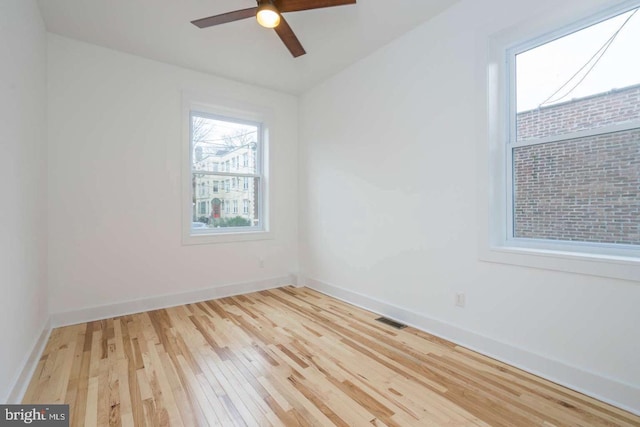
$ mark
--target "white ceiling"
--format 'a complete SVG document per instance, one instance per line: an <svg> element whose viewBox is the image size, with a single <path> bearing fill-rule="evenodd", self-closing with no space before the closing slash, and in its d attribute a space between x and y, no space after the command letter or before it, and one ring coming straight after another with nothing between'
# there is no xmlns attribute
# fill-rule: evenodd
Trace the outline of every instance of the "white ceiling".
<svg viewBox="0 0 640 427"><path fill-rule="evenodd" d="M458 0L360 0L354 5L288 13L284 15L308 53L294 60L274 31L262 28L252 18L205 29L199 29L190 23L191 20L226 12L255 6L255 0L38 0L48 31L76 39L144 57L294 94L310 88L432 17Z"/></svg>

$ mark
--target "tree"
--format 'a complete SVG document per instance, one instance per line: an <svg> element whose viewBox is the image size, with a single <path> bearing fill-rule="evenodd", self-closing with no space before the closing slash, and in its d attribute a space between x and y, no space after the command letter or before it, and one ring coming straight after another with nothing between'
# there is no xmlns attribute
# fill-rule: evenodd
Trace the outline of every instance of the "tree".
<svg viewBox="0 0 640 427"><path fill-rule="evenodd" d="M228 218L217 218L213 219L213 227L242 227L251 225L251 220L239 216Z"/></svg>
<svg viewBox="0 0 640 427"><path fill-rule="evenodd" d="M192 138L194 146L199 143L206 142L213 130L213 127L207 123L207 119L203 117L197 116L192 116Z"/></svg>
<svg viewBox="0 0 640 427"><path fill-rule="evenodd" d="M244 129L236 129L231 134L227 134L223 137L226 147L230 149L241 147L257 141L257 130L256 128L250 130Z"/></svg>

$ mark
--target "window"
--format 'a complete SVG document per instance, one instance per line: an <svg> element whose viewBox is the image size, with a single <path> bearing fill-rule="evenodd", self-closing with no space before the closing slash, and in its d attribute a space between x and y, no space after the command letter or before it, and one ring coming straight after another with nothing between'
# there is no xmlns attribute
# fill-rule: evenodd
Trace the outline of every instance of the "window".
<svg viewBox="0 0 640 427"><path fill-rule="evenodd" d="M640 61L637 54L637 42L640 38L640 1L628 1L596 16L555 29L542 19L495 34L491 39L487 72L488 150L479 161L480 170L488 170L487 181L479 182L490 201L488 209L481 207L479 214L487 226L480 237L481 258L485 260L635 280L640 276L640 99ZM536 27L543 36L523 42Z"/></svg>
<svg viewBox="0 0 640 427"><path fill-rule="evenodd" d="M207 203L206 201L202 201L198 203L198 207L199 205L198 213L201 215L206 215L207 213Z"/></svg>
<svg viewBox="0 0 640 427"><path fill-rule="evenodd" d="M248 167L249 165L248 157L248 153L244 152L246 153L243 153L243 167Z"/></svg>
<svg viewBox="0 0 640 427"><path fill-rule="evenodd" d="M244 214L248 214L249 213L249 209L250 203L248 199L244 199L243 202L243 212Z"/></svg>
<svg viewBox="0 0 640 427"><path fill-rule="evenodd" d="M640 158L638 148L640 141L640 69L637 58L637 42L640 37L640 14L634 9L549 41L514 50L510 56L512 63L512 104L509 110L510 134L507 149L508 169L511 173L509 181L509 235L514 239L530 239L612 245L640 245Z"/></svg>
<svg viewBox="0 0 640 427"><path fill-rule="evenodd" d="M255 162L253 166L240 169L241 153L252 156L256 159L262 159L263 139L263 126L260 122L222 116L192 108L189 114L191 178L193 199L208 196L206 201L194 200L194 207L190 216L192 222L197 222L200 216L207 215L209 227L203 228L191 228L188 236L197 236L249 232L264 232L266 228L262 216L264 199L262 161ZM241 185L243 189L249 189L249 181L255 191L245 193L246 200L245 217L239 217L239 200L235 199L230 200L212 199L210 193L222 191L229 193L239 191ZM252 212L248 209L249 204L259 207Z"/></svg>

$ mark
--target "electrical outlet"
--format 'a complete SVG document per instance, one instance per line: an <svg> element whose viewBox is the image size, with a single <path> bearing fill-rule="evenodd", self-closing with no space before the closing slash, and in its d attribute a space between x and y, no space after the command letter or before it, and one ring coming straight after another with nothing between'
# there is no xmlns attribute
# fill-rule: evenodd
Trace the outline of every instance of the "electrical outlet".
<svg viewBox="0 0 640 427"><path fill-rule="evenodd" d="M465 293L456 293L455 296L455 306L460 307L465 307L466 301L466 297Z"/></svg>

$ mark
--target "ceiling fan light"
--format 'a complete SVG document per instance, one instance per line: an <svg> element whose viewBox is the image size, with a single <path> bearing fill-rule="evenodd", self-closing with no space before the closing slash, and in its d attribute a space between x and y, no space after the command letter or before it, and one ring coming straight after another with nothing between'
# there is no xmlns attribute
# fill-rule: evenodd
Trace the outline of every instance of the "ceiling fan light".
<svg viewBox="0 0 640 427"><path fill-rule="evenodd" d="M268 3L265 3L260 6L256 15L257 20L260 25L267 28L274 28L278 26L281 20L280 15L276 8L272 4Z"/></svg>

